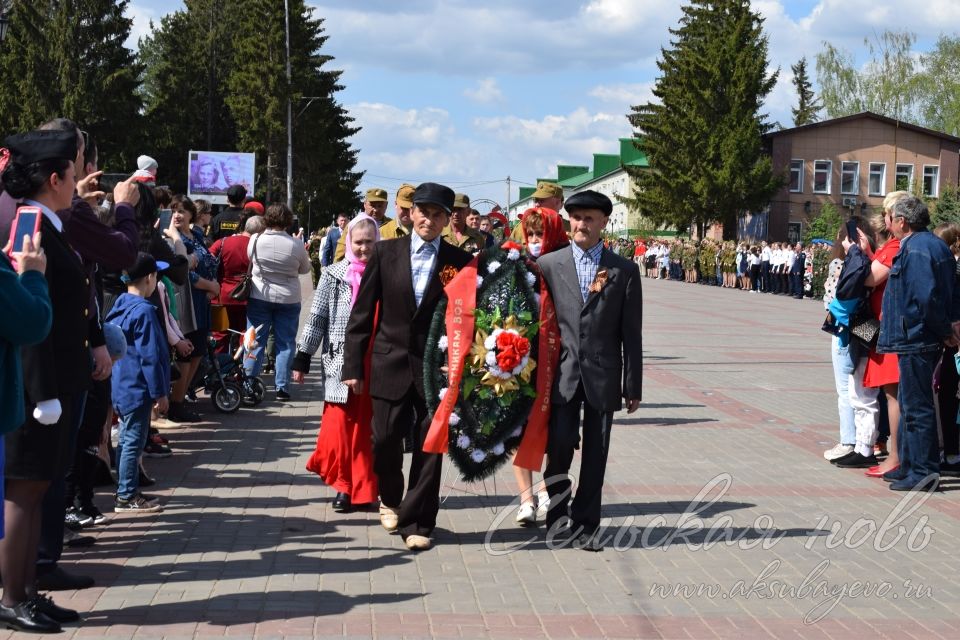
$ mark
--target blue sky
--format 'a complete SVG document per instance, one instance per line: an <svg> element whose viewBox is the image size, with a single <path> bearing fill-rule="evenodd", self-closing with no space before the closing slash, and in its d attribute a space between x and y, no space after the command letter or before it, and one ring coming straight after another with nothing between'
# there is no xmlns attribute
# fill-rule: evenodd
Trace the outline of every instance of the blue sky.
<svg viewBox="0 0 960 640"><path fill-rule="evenodd" d="M557 164L590 164L592 154L617 152L617 138L632 134L625 116L631 105L647 101L657 74L656 61L661 47L669 44L668 29L676 24L682 3L675 0L307 0L324 19L328 40L324 51L335 58L332 67L344 70L341 100L363 129L353 140L359 152L359 167L367 172L362 188L382 186L392 193L401 182L439 181L476 198L489 198L502 204L506 199L506 175L514 179L511 200L517 197L517 187L553 173ZM912 0L753 0L752 5L766 18L771 70L780 68L780 80L766 102L770 120L788 124L794 99L789 66L806 54L813 74L813 59L825 40L855 52L863 50L863 40L888 28L909 29L920 35L919 50L927 49L947 24L960 29L960 0L927 0L919 5ZM149 21L183 5L169 0L131 0L135 36L149 31Z"/></svg>

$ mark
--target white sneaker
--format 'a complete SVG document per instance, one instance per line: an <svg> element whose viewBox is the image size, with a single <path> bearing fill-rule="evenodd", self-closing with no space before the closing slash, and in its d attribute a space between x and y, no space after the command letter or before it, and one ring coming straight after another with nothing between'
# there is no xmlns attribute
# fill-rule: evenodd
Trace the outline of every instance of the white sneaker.
<svg viewBox="0 0 960 640"><path fill-rule="evenodd" d="M537 513L538 517L542 517L545 518L549 509L550 505L550 498L548 492L541 492L537 494L537 503L538 501Z"/></svg>
<svg viewBox="0 0 960 640"><path fill-rule="evenodd" d="M854 445L849 445L837 444L837 445L823 453L824 458L829 461L835 460L854 452Z"/></svg>
<svg viewBox="0 0 960 640"><path fill-rule="evenodd" d="M523 525L532 525L536 523L536 508L533 503L528 502L521 505L517 513L516 522Z"/></svg>

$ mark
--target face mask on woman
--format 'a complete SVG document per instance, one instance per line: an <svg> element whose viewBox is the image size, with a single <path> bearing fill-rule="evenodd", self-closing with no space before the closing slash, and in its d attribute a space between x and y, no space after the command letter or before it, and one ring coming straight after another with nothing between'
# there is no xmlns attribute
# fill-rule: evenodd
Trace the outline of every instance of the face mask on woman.
<svg viewBox="0 0 960 640"><path fill-rule="evenodd" d="M534 258L538 258L540 256L542 249L542 243L529 242L527 246L529 252Z"/></svg>

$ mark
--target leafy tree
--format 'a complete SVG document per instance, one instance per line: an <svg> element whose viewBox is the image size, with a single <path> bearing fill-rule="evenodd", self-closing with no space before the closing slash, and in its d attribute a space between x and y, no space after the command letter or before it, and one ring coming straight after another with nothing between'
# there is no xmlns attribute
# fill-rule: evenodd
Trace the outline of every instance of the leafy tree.
<svg viewBox="0 0 960 640"><path fill-rule="evenodd" d="M869 111L901 120L917 121L919 69L917 58L912 50L917 38L914 33L886 31L872 41L865 39L869 60L862 68L857 65L853 53L835 48L831 43L824 42L824 50L816 56L818 82L824 109L831 119L865 111Z"/></svg>
<svg viewBox="0 0 960 640"><path fill-rule="evenodd" d="M56 3L45 0L14 0L10 17L10 32L0 51L0 78L5 89L0 94L0 130L6 133L30 129L53 117L66 116L76 121L98 140L101 164L110 168L131 168L138 151L142 104L137 89L140 67L133 52L124 46L133 22L124 15L129 0L62 0Z"/></svg>
<svg viewBox="0 0 960 640"><path fill-rule="evenodd" d="M793 77L792 82L798 94L798 104L792 111L795 126L800 126L817 122L819 118L819 112L822 108L821 102L814 93L807 71L807 62L804 56L796 64L791 66Z"/></svg>
<svg viewBox="0 0 960 640"><path fill-rule="evenodd" d="M834 241L837 236L840 227L844 222L844 218L840 212L834 204L830 202L825 202L821 207L819 212L810 222L803 235L803 241L805 245L816 239L822 239Z"/></svg>
<svg viewBox="0 0 960 640"><path fill-rule="evenodd" d="M923 70L919 78L921 113L924 125L930 128L942 131L955 136L960 136L960 37L941 35L935 47L931 52L920 57Z"/></svg>
<svg viewBox="0 0 960 640"><path fill-rule="evenodd" d="M659 101L633 107L629 120L637 130L635 144L642 145L650 163L650 171L627 169L638 188L636 197L627 200L628 205L655 225L670 225L682 230L693 224L701 228L714 221L721 221L728 236L735 232L738 213L762 208L782 184L783 178L774 174L769 156L762 151L761 136L771 129L759 108L776 81L778 72L767 75L767 39L762 30L763 19L750 8L749 0L692 0L684 9L679 28L671 29L671 47L662 50L658 66L661 72L653 93Z"/></svg>
<svg viewBox="0 0 960 640"><path fill-rule="evenodd" d="M932 208L931 221L934 226L944 223L951 223L960 224L960 190L955 186L951 185L943 188L942 192Z"/></svg>

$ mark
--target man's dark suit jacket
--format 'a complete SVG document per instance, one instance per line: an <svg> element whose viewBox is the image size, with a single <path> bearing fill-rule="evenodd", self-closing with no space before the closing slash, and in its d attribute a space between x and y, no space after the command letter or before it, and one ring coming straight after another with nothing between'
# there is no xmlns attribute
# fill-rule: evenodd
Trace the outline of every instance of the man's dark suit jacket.
<svg viewBox="0 0 960 640"><path fill-rule="evenodd" d="M638 265L606 249L602 251L599 265L608 271L607 283L598 293L591 293L584 303L571 246L544 255L537 261L553 298L561 331L561 352L558 374L555 378L552 399L553 404L563 404L572 400L582 380L587 402L602 413L621 409L623 397L640 400L642 391L642 304L641 281Z"/></svg>
<svg viewBox="0 0 960 640"><path fill-rule="evenodd" d="M426 341L432 319L443 290L439 274L444 267L450 265L459 270L469 263L473 256L441 240L432 276L419 307L416 303L413 289L410 252L411 236L377 242L364 273L347 329L341 378L365 380L364 357L374 331L376 332L372 348L371 370L367 387L373 397L388 400L400 400L413 384L423 396L423 360ZM379 318L373 326L379 302Z"/></svg>

